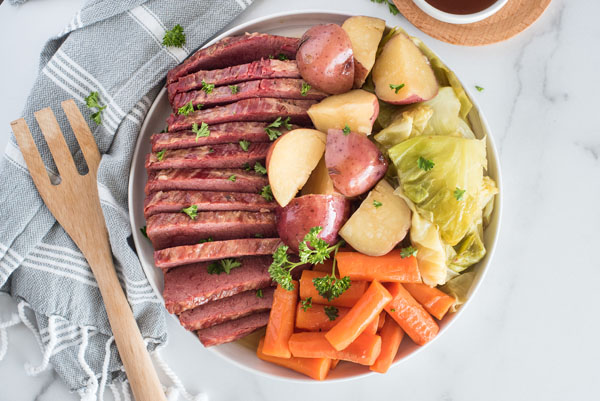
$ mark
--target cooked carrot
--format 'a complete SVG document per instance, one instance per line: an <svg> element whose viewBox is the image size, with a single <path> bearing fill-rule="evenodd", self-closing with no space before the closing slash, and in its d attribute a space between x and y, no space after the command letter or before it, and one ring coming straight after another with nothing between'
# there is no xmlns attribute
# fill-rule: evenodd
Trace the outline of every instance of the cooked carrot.
<svg viewBox="0 0 600 401"><path fill-rule="evenodd" d="M338 313L338 317L332 321L326 313L325 310L325 305L313 304L311 307L304 310L301 303L298 303L296 315L296 328L298 329L312 331L327 331L333 327L339 319L346 315L350 309L342 307L337 307Z"/></svg>
<svg viewBox="0 0 600 401"><path fill-rule="evenodd" d="M434 287L429 287L428 285L421 283L405 283L404 287L428 312L439 320L442 320L445 315L453 304L455 303L455 299L451 296Z"/></svg>
<svg viewBox="0 0 600 401"><path fill-rule="evenodd" d="M385 286L393 297L392 301L388 303L385 307L386 312L392 317L415 343L419 345L424 345L436 336L440 328L431 316L410 294L400 283L387 283Z"/></svg>
<svg viewBox="0 0 600 401"><path fill-rule="evenodd" d="M297 358L293 357L287 358L280 358L264 354L263 350L264 336L259 342L257 350L257 357L262 360L273 363L277 365L285 367L306 375L316 380L323 380L326 378L331 366L331 359L325 358Z"/></svg>
<svg viewBox="0 0 600 401"><path fill-rule="evenodd" d="M334 370L336 368L340 361L339 359L332 359L331 362L331 366L330 370Z"/></svg>
<svg viewBox="0 0 600 401"><path fill-rule="evenodd" d="M382 328L385 323L386 319L386 314L388 314L384 311L382 311L379 316L378 325L377 331L379 332Z"/></svg>
<svg viewBox="0 0 600 401"><path fill-rule="evenodd" d="M317 291L313 283L313 278L323 277L328 274L324 272L304 270L300 280L300 299L306 299L311 297L313 304L320 304L345 307L352 307L365 292L369 283L364 281L352 281L350 287L340 296L330 301L320 295Z"/></svg>
<svg viewBox="0 0 600 401"><path fill-rule="evenodd" d="M364 331L364 332L373 334L377 334L377 332L379 324L379 317L381 314L381 313L373 319L371 321L367 326Z"/></svg>
<svg viewBox="0 0 600 401"><path fill-rule="evenodd" d="M279 285L276 289L273 296L273 302L266 331L265 341L264 343L263 352L267 355L284 358L290 358L291 354L288 345L289 338L294 330L294 326L296 307L298 295L298 282L293 280L294 290L288 291Z"/></svg>
<svg viewBox="0 0 600 401"><path fill-rule="evenodd" d="M292 353L294 357L312 358L323 357L349 361L363 365L369 365L373 364L379 355L381 350L381 337L377 335L366 333L361 334L356 340L351 343L343 350L335 350L325 337L326 333L312 332L294 333L290 338L289 345Z"/></svg>
<svg viewBox="0 0 600 401"><path fill-rule="evenodd" d="M342 277L349 276L351 280L359 280L370 281L377 280L383 282L422 282L418 268L416 257L412 256L403 258L398 250L393 250L387 254L382 256L369 256L356 252L338 252L336 258L337 262L337 266Z"/></svg>
<svg viewBox="0 0 600 401"><path fill-rule="evenodd" d="M313 265L313 271L317 271L324 272L330 274L332 270L333 259L327 259L322 263Z"/></svg>
<svg viewBox="0 0 600 401"><path fill-rule="evenodd" d="M326 338L336 350L342 350L352 343L380 313L383 309L392 299L390 293L377 281L373 281L367 290L345 316L337 322L335 326L326 333Z"/></svg>
<svg viewBox="0 0 600 401"><path fill-rule="evenodd" d="M376 361L370 368L370 370L381 373L386 373L393 362L404 335L404 331L400 327L393 319L387 319L381 330L380 334L382 341L381 351Z"/></svg>

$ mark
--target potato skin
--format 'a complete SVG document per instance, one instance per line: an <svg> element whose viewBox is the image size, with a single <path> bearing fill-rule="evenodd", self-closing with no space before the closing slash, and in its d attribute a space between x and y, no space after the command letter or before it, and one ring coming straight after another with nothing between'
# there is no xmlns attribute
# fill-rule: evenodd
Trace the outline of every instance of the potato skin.
<svg viewBox="0 0 600 401"><path fill-rule="evenodd" d="M352 44L346 32L339 26L335 24L315 25L305 32L301 39L296 56L299 71L303 79L315 88L330 94L340 94L348 91L353 87L355 69Z"/></svg>
<svg viewBox="0 0 600 401"><path fill-rule="evenodd" d="M338 231L348 219L350 211L350 203L345 197L339 194L324 195L322 194L312 194L298 197L293 199L284 207L280 207L276 208L277 228L280 237L285 244L293 251L297 253L299 244L312 227L319 226L323 228L318 237L332 245L336 243L338 239Z"/></svg>
<svg viewBox="0 0 600 401"><path fill-rule="evenodd" d="M386 159L375 145L365 135L353 132L346 134L340 129L328 129L327 140L325 154L325 162L335 188L341 193L349 197L357 196L366 192L374 186L386 173L388 166Z"/></svg>

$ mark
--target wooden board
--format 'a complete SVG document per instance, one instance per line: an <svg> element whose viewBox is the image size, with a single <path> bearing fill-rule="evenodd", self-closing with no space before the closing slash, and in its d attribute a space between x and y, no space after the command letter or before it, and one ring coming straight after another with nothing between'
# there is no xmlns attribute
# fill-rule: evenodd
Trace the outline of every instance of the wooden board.
<svg viewBox="0 0 600 401"><path fill-rule="evenodd" d="M408 21L425 33L442 41L453 44L471 46L479 46L499 42L511 38L524 30L536 21L548 6L551 0L511 0L499 11L491 17L475 23L461 25L445 23L437 20L425 13L410 0L394 0L395 5Z"/></svg>

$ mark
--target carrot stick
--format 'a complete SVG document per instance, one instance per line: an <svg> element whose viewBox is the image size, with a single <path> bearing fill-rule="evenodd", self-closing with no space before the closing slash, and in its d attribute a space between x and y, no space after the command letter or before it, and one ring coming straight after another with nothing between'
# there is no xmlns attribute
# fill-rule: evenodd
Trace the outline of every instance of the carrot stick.
<svg viewBox="0 0 600 401"><path fill-rule="evenodd" d="M291 354L288 345L289 338L294 330L294 326L296 307L298 295L298 282L293 280L294 289L290 292L279 285L275 291L273 297L273 302L266 331L263 353L267 355L284 358L290 358Z"/></svg>
<svg viewBox="0 0 600 401"><path fill-rule="evenodd" d="M364 293L368 287L368 283L364 281L352 281L350 287L340 296L330 301L320 295L317 291L313 283L313 278L323 277L328 274L324 272L304 270L300 280L300 299L306 299L311 297L313 304L319 304L351 308Z"/></svg>
<svg viewBox="0 0 600 401"><path fill-rule="evenodd" d="M445 315L453 304L455 303L455 299L451 296L434 287L429 287L428 285L421 283L405 283L404 287L428 312L439 320L442 320Z"/></svg>
<svg viewBox="0 0 600 401"><path fill-rule="evenodd" d="M382 328L385 323L386 319L386 312L384 311L380 313L379 318L377 331L379 332Z"/></svg>
<svg viewBox="0 0 600 401"><path fill-rule="evenodd" d="M381 314L381 313L378 315L373 319L371 321L367 326L364 331L365 333L376 334L377 334L377 330L379 325L379 317Z"/></svg>
<svg viewBox="0 0 600 401"><path fill-rule="evenodd" d="M289 345L294 357L312 358L321 357L344 360L349 361L363 365L370 365L374 363L381 351L381 337L377 335L366 333L361 334L355 341L351 343L344 350L335 350L326 338L326 334L317 332L303 332L293 334L290 338Z"/></svg>
<svg viewBox="0 0 600 401"><path fill-rule="evenodd" d="M392 298L389 292L378 281L373 281L367 290L350 310L346 316L339 320L335 326L326 333L326 338L336 350L341 350L345 348L353 342L379 314Z"/></svg>
<svg viewBox="0 0 600 401"><path fill-rule="evenodd" d="M332 359L331 362L331 366L330 370L332 370L336 368L340 361L339 359Z"/></svg>
<svg viewBox="0 0 600 401"><path fill-rule="evenodd" d="M263 350L264 336L260 341L257 350L257 357L262 360L273 363L277 365L285 367L306 375L316 380L324 380L329 372L331 364L331 359L325 358L297 358L293 357L287 358L280 358L264 354Z"/></svg>
<svg viewBox="0 0 600 401"><path fill-rule="evenodd" d="M327 259L322 263L313 265L313 271L318 271L327 273L331 273L332 269L333 259Z"/></svg>
<svg viewBox="0 0 600 401"><path fill-rule="evenodd" d="M346 315L350 309L342 307L337 307L338 311L338 317L332 321L325 312L324 305L313 304L312 306L304 310L301 303L298 303L296 315L296 328L298 329L310 331L327 331L333 327L339 319Z"/></svg>
<svg viewBox="0 0 600 401"><path fill-rule="evenodd" d="M428 312L420 305L400 283L388 283L386 286L393 298L385 307L386 312L390 315L414 342L419 345L424 345L436 336L440 328Z"/></svg>
<svg viewBox="0 0 600 401"><path fill-rule="evenodd" d="M370 368L370 370L381 373L386 373L393 362L404 335L404 331L400 327L393 319L387 319L381 330L380 334L382 341L381 351L376 361Z"/></svg>
<svg viewBox="0 0 600 401"><path fill-rule="evenodd" d="M387 254L382 256L369 256L356 252L338 252L336 258L337 262L337 266L342 277L349 276L351 280L357 280L372 281L376 280L384 282L422 282L418 268L416 257L412 256L403 258L398 250L393 250Z"/></svg>

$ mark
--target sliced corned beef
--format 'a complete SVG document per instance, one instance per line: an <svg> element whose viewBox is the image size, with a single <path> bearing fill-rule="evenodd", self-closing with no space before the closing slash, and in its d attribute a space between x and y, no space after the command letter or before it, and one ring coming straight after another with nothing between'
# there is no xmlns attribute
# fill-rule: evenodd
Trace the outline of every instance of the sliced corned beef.
<svg viewBox="0 0 600 401"><path fill-rule="evenodd" d="M290 117L290 123L301 125L310 125L311 121L307 113L308 108L318 101L312 100L290 100L271 98L254 98L250 99L246 99L222 106L217 106L204 110L194 111L187 115L171 114L167 120L169 132L191 129L194 122L199 125L203 122L210 125L228 122L241 121L248 121L271 122L280 117L285 118Z"/></svg>
<svg viewBox="0 0 600 401"><path fill-rule="evenodd" d="M212 262L198 263L184 266L171 270L164 275L164 286L163 295L168 312L179 314L184 311L212 301L232 296L242 292L266 287L272 284L268 269L272 261L272 257L266 256L239 258L241 266L230 270L230 273L212 274L208 273L208 267Z"/></svg>
<svg viewBox="0 0 600 401"><path fill-rule="evenodd" d="M156 192L146 197L144 204L144 214L146 218L157 213L171 213L178 212L182 209L191 205L196 205L199 211L235 210L246 211L265 212L274 210L277 202L264 200L266 199L257 193L225 192L199 191L183 191L175 190L173 191L162 191Z"/></svg>
<svg viewBox="0 0 600 401"><path fill-rule="evenodd" d="M237 258L251 256L272 255L283 242L278 238L245 238L220 241L209 241L198 244L173 247L155 251L154 256L155 265L164 271L168 271L173 267L190 264L217 260L229 258Z"/></svg>
<svg viewBox="0 0 600 401"><path fill-rule="evenodd" d="M289 60L269 59L267 58L244 64L214 70L202 70L182 77L167 86L169 99L172 100L176 94L202 88L203 82L213 84L216 86L229 85L252 80L271 78L299 78L301 77L295 60Z"/></svg>
<svg viewBox="0 0 600 401"><path fill-rule="evenodd" d="M267 325L270 313L268 312L261 312L238 319L233 320L214 326L197 331L197 336L205 347L209 347L235 341L246 336L259 329Z"/></svg>
<svg viewBox="0 0 600 401"><path fill-rule="evenodd" d="M218 42L208 47L197 51L183 62L168 72L167 77L167 83L169 84L186 75L201 70L219 69L225 67L247 63L263 58L276 57L280 54L290 59L295 59L295 55L297 50L299 39L272 35L261 33L247 33L243 35L224 38Z"/></svg>
<svg viewBox="0 0 600 401"><path fill-rule="evenodd" d="M268 98L321 100L327 96L327 94L316 89L311 89L304 92L301 90L306 83L303 79L285 78L279 78L275 79L266 79L244 82L237 85L235 92L228 86L222 86L214 88L210 94L203 90L197 90L176 94L172 102L172 107L175 112L180 108L191 102L195 108L199 104L205 107L234 102L244 99L265 97Z"/></svg>
<svg viewBox="0 0 600 401"><path fill-rule="evenodd" d="M243 169L167 169L165 170L153 170L149 171L148 180L145 187L145 192L147 195L155 191L180 190L196 190L217 191L240 192L258 193L262 188L268 184L268 180L266 176L254 172ZM231 175L236 175L235 181L230 180Z"/></svg>
<svg viewBox="0 0 600 401"><path fill-rule="evenodd" d="M267 155L270 143L248 143L245 151L239 143L230 143L228 144L206 145L187 149L165 150L159 161L157 153L152 153L146 156L146 169L153 170L173 168L238 168L247 163L252 166L257 162L265 159Z"/></svg>
<svg viewBox="0 0 600 401"><path fill-rule="evenodd" d="M270 213L239 211L200 211L194 220L184 213L161 213L150 216L147 220L147 234L156 250L183 245L191 245L210 238L214 240L221 240L241 238L252 238L256 235L261 235L268 238L272 238L277 236L274 213Z"/></svg>
<svg viewBox="0 0 600 401"><path fill-rule="evenodd" d="M267 287L259 290L246 291L236 295L207 303L183 312L179 315L179 319L182 326L188 330L192 331L202 329L247 316L254 313L267 311L272 307L274 287Z"/></svg>

